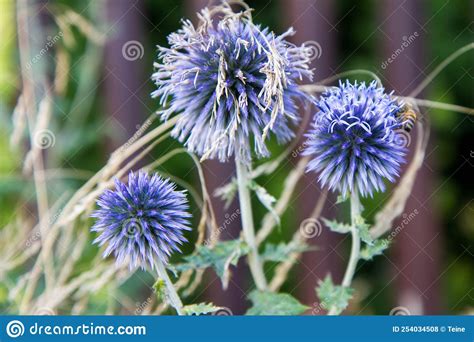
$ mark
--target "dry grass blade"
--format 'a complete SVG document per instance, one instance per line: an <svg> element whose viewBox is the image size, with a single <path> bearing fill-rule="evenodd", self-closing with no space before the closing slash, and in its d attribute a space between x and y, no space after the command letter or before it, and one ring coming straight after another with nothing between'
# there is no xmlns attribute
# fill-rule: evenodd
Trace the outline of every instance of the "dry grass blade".
<svg viewBox="0 0 474 342"><path fill-rule="evenodd" d="M380 237L389 231L392 227L392 221L403 212L404 208L413 187L417 172L420 168L423 162L429 137L429 127L424 127L422 122L418 121L417 126L417 142L414 155L412 160L391 197L382 209L375 216L375 222L370 231L372 237L375 239Z"/></svg>
<svg viewBox="0 0 474 342"><path fill-rule="evenodd" d="M286 179L284 185L282 193L280 197L277 201L274 207L274 210L277 215L280 216L284 213L291 199L297 183L301 177L304 173L305 168L308 162L309 158L305 157L300 159L295 169L292 170ZM262 221L261 227L257 234L256 239L257 245L261 244L270 234L276 225L277 223L273 214L271 213L267 213Z"/></svg>
<svg viewBox="0 0 474 342"><path fill-rule="evenodd" d="M275 292L279 290L287 278L288 273L294 264L300 259L301 253L294 253L289 256L288 260L278 265L275 271L275 274L269 285L270 290ZM325 189L321 194L310 216L310 218L317 220L321 214L327 199L327 190ZM300 229L298 229L293 236L292 242L298 244L303 243L307 240L301 233Z"/></svg>
<svg viewBox="0 0 474 342"><path fill-rule="evenodd" d="M411 97L415 97L420 94L443 69L458 57L471 50L474 49L474 43L470 43L457 50L449 56L434 69L410 94Z"/></svg>

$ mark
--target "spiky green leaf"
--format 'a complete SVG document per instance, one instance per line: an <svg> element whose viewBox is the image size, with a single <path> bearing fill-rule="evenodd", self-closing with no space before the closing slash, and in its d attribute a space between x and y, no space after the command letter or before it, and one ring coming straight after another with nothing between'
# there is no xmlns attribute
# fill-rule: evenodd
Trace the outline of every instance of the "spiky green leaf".
<svg viewBox="0 0 474 342"><path fill-rule="evenodd" d="M246 313L246 315L300 315L309 308L302 304L296 299L290 295L285 293L277 293L254 290L248 295L253 304L251 308Z"/></svg>
<svg viewBox="0 0 474 342"><path fill-rule="evenodd" d="M383 254L384 250L388 248L389 246L389 241L385 239L376 239L378 240L374 240L372 245L367 245L361 250L360 254L360 258L366 260L372 260L375 256Z"/></svg>
<svg viewBox="0 0 474 342"><path fill-rule="evenodd" d="M334 232L344 234L350 232L351 227L350 225L341 223L334 220L331 220L323 219L324 222L329 229Z"/></svg>
<svg viewBox="0 0 474 342"><path fill-rule="evenodd" d="M239 258L248 253L248 246L242 240L236 239L238 240L223 241L218 243L212 248L208 246L204 245L198 247L195 253L185 257L185 262L175 265L174 268L178 271L185 271L191 269L195 269L213 267L221 280L224 288L227 288L230 276L230 271L229 269L231 265L235 266L238 262Z"/></svg>
<svg viewBox="0 0 474 342"><path fill-rule="evenodd" d="M360 239L364 242L369 245L373 245L373 239L370 234L369 227L370 229L370 225L366 223L363 217L358 215L355 219L355 225L359 232Z"/></svg>
<svg viewBox="0 0 474 342"><path fill-rule="evenodd" d="M186 315L203 315L219 311L222 308L220 307L215 306L211 303L197 303L199 304L195 304L187 305L182 308L182 312Z"/></svg>
<svg viewBox="0 0 474 342"><path fill-rule="evenodd" d="M268 193L268 191L264 188L256 183L255 181L251 181L249 184L250 189L255 192L256 195L261 204L271 213L275 220L278 225L280 224L280 218L274 209L274 204L276 201L275 197Z"/></svg>
<svg viewBox="0 0 474 342"><path fill-rule="evenodd" d="M286 261L291 254L296 253L302 253L311 250L315 250L316 248L308 245L304 243L299 243L293 241L289 243L283 243L275 244L269 243L265 245L265 249L261 255L261 258L266 261L282 262Z"/></svg>
<svg viewBox="0 0 474 342"><path fill-rule="evenodd" d="M236 178L232 178L232 179L229 183L224 185L224 186L217 188L214 192L214 196L219 198L224 201L224 208L227 209L230 205L234 199L237 193L238 188L236 180Z"/></svg>
<svg viewBox="0 0 474 342"><path fill-rule="evenodd" d="M334 285L330 276L328 275L324 280L319 282L318 286L316 289L317 294L321 302L320 305L328 311L332 308L334 308L336 314L340 314L344 310L346 309L353 294L353 288L344 287L339 285Z"/></svg>

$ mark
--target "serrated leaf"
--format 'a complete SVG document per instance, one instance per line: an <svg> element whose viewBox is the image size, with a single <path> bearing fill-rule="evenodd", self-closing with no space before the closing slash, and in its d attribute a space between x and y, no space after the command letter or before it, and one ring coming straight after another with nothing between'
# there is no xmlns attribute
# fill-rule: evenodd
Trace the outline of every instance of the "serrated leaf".
<svg viewBox="0 0 474 342"><path fill-rule="evenodd" d="M249 249L245 242L238 239L237 240L223 241L218 243L212 248L205 245L199 246L194 254L185 257L185 262L173 266L178 271L185 271L191 269L195 269L213 267L220 278L222 282L224 289L227 288L230 276L230 272L229 268L231 265L235 266L238 262L239 258L247 254Z"/></svg>
<svg viewBox="0 0 474 342"><path fill-rule="evenodd" d="M296 299L290 295L285 293L277 293L254 290L249 295L249 299L252 301L253 305L246 313L246 315L300 315L309 308L302 304Z"/></svg>
<svg viewBox="0 0 474 342"><path fill-rule="evenodd" d="M374 240L372 245L366 245L366 247L361 250L360 254L360 258L366 260L372 260L375 256L383 254L383 251L389 247L389 241L385 239L376 239L378 240Z"/></svg>
<svg viewBox="0 0 474 342"><path fill-rule="evenodd" d="M223 308L215 306L211 303L197 303L199 304L195 304L187 305L182 308L182 312L186 315L203 315L211 313L216 312L222 309Z"/></svg>
<svg viewBox="0 0 474 342"><path fill-rule="evenodd" d="M279 262L283 262L287 260L290 255L294 253L302 253L311 250L315 250L316 248L308 245L304 243L300 243L293 241L289 243L283 243L275 244L269 243L265 245L265 249L261 255L262 260L269 261Z"/></svg>
<svg viewBox="0 0 474 342"><path fill-rule="evenodd" d="M324 222L329 229L334 232L344 234L350 232L351 228L351 226L350 225L341 223L334 220L331 220L323 219Z"/></svg>
<svg viewBox="0 0 474 342"><path fill-rule="evenodd" d="M278 225L280 225L280 218L275 211L273 206L276 201L275 197L268 193L267 190L253 181L252 180L249 184L250 190L254 191L262 205L271 213L275 220Z"/></svg>
<svg viewBox="0 0 474 342"><path fill-rule="evenodd" d="M316 290L318 296L321 302L322 307L329 311L333 307L335 311L335 314L339 314L347 308L350 299L352 298L353 290L352 288L345 287L338 285L334 285L330 276L329 275L322 281L320 281L318 286Z"/></svg>
<svg viewBox="0 0 474 342"><path fill-rule="evenodd" d="M227 184L221 187L217 188L214 192L214 196L219 198L224 201L224 208L227 210L230 205L234 199L237 193L238 188L237 183L235 178L231 178L233 179Z"/></svg>
<svg viewBox="0 0 474 342"><path fill-rule="evenodd" d="M370 234L369 227L370 229L370 225L367 224L362 216L357 216L355 219L355 225L359 232L360 239L364 242L369 245L373 245L373 239Z"/></svg>

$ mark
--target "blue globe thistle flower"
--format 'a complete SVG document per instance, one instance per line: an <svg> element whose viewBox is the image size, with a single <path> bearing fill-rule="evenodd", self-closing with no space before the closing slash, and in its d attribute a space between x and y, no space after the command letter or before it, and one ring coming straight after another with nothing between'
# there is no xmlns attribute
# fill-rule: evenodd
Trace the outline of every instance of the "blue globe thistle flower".
<svg viewBox="0 0 474 342"><path fill-rule="evenodd" d="M298 121L297 100L306 96L298 89L297 81L306 77L311 80L312 72L309 68L310 59L314 52L310 46L298 47L286 41L286 37L294 33L293 28L279 36L265 28L253 24L249 9L235 14L226 2L220 6L202 10L199 16L200 22L196 28L188 21L183 21L183 27L168 37L170 48L158 47L161 63L154 63L156 70L152 77L158 88L152 93L152 97L161 97L161 103L165 108L162 112L162 119L167 119L173 112L182 114L171 134L190 150L203 158L218 158L222 163L235 154L238 159L247 162L251 160L253 149L258 158L270 155L265 143L267 133L272 132L280 144L289 141L294 135L290 126Z"/></svg>
<svg viewBox="0 0 474 342"><path fill-rule="evenodd" d="M132 172L129 174L128 185L115 179L115 190L106 190L100 197L97 202L100 208L93 212L91 216L98 219L91 230L101 234L93 241L100 246L107 245L103 255L104 258L113 253L118 265L128 260L130 268L140 267L144 269L147 264L153 269L155 258L157 258L166 264L170 255L175 251L180 252L179 245L187 241L183 235L184 231L189 230L189 219L188 204L185 192L175 190L176 185L168 179L164 179L155 173L151 176L143 172L136 174Z"/></svg>
<svg viewBox="0 0 474 342"><path fill-rule="evenodd" d="M304 154L312 157L306 170L320 172L319 179L323 186L328 185L331 190L339 190L344 197L350 192L356 191L364 197L372 196L374 191L381 191L385 189L384 178L392 182L398 177L401 163L403 163L406 150L399 138L401 124L397 118L396 114L402 106L390 95L384 92L384 88L378 87L375 81L368 86L364 83L359 83L352 84L347 81L325 92L317 103L319 110L315 116L311 131L307 135L306 147Z"/></svg>

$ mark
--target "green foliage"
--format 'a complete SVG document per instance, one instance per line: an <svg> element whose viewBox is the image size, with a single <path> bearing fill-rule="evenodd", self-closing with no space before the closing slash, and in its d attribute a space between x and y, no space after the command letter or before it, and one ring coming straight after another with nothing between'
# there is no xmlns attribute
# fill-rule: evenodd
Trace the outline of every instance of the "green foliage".
<svg viewBox="0 0 474 342"><path fill-rule="evenodd" d="M278 225L280 225L280 218L276 212L275 211L273 206L276 201L275 197L269 194L267 190L261 186L256 183L255 181L251 181L249 184L250 189L255 192L256 195L261 204L271 213Z"/></svg>
<svg viewBox="0 0 474 342"><path fill-rule="evenodd" d="M374 243L373 239L370 234L369 227L370 229L370 225L367 224L362 216L357 216L355 219L355 225L359 232L360 238L363 242L369 245L371 245Z"/></svg>
<svg viewBox="0 0 474 342"><path fill-rule="evenodd" d="M261 258L266 261L282 262L286 261L291 254L296 253L300 253L316 249L304 243L299 243L293 241L289 243L283 243L275 244L269 243L265 245L264 251L261 255Z"/></svg>
<svg viewBox="0 0 474 342"><path fill-rule="evenodd" d="M214 196L218 197L219 198L223 201L224 201L224 208L227 209L230 205L236 196L238 188L237 183L235 178L231 178L233 179L228 183L223 186L218 188L214 191Z"/></svg>
<svg viewBox="0 0 474 342"><path fill-rule="evenodd" d="M199 304L195 304L187 305L182 308L182 312L186 315L204 315L218 311L222 308L220 307L215 306L211 303L197 303Z"/></svg>
<svg viewBox="0 0 474 342"><path fill-rule="evenodd" d="M153 285L153 289L155 293L158 300L159 301L163 302L166 301L166 297L167 295L166 290L166 286L164 280L159 278L156 281Z"/></svg>
<svg viewBox="0 0 474 342"><path fill-rule="evenodd" d="M334 285L332 280L329 274L324 280L319 282L318 286L316 289L317 294L321 302L321 306L328 310L334 307L335 311L335 314L339 314L348 307L349 301L352 297L354 289L337 285Z"/></svg>
<svg viewBox="0 0 474 342"><path fill-rule="evenodd" d="M249 294L249 298L254 305L247 311L246 315L300 315L309 308L302 304L296 299L290 295L285 293L277 293L254 290Z"/></svg>
<svg viewBox="0 0 474 342"><path fill-rule="evenodd" d="M360 252L360 258L366 260L372 260L375 256L383 254L384 250L386 250L389 246L389 241L386 239L375 239L371 245L366 245Z"/></svg>
<svg viewBox="0 0 474 342"><path fill-rule="evenodd" d="M185 262L180 264L176 264L173 268L178 271L183 271L204 268L213 267L222 282L224 288L227 288L230 275L229 267L237 265L239 258L247 254L249 250L248 246L241 240L233 240L220 242L211 248L208 246L199 246L196 251L196 252L191 255L185 257Z"/></svg>
<svg viewBox="0 0 474 342"><path fill-rule="evenodd" d="M323 219L324 222L329 229L334 232L344 234L350 232L351 227L350 225L341 223L334 220L331 220Z"/></svg>

